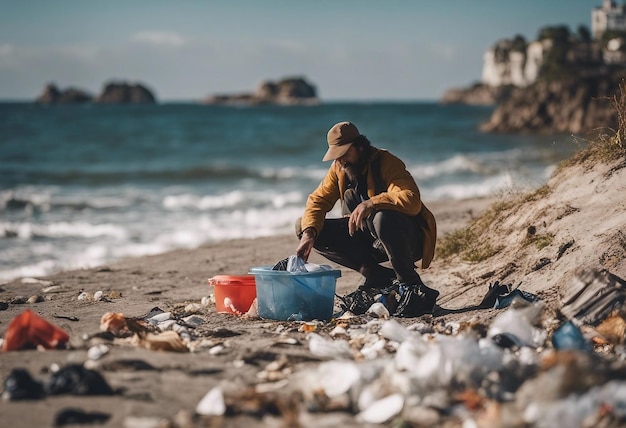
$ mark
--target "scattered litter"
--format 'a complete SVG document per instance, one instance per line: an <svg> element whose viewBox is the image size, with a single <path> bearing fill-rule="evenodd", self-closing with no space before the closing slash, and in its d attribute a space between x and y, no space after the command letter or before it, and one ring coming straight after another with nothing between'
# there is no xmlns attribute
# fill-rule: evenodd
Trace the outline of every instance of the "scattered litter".
<svg viewBox="0 0 626 428"><path fill-rule="evenodd" d="M503 309L511 305L515 300L527 303L534 303L540 301L539 297L531 293L519 289L515 289L510 292L503 295L497 296L496 301L494 305L494 309Z"/></svg>
<svg viewBox="0 0 626 428"><path fill-rule="evenodd" d="M533 303L539 301L539 297L531 293L519 289L519 285L515 288L510 284L502 284L498 281L493 282L495 283L489 285L489 288L486 294L478 306L478 308L489 309L487 308L499 309L503 309L509 306L516 300L527 303Z"/></svg>
<svg viewBox="0 0 626 428"><path fill-rule="evenodd" d="M4 391L2 395L3 399L8 401L23 400L33 400L42 398L45 396L45 392L42 383L34 379L27 370L19 368L11 370L4 382Z"/></svg>
<svg viewBox="0 0 626 428"><path fill-rule="evenodd" d="M347 341L340 339L327 339L316 333L309 333L309 350L315 355L320 357L335 358L352 358L352 352L349 344Z"/></svg>
<svg viewBox="0 0 626 428"><path fill-rule="evenodd" d="M137 340L138 345L146 349L156 351L188 352L189 352L189 349L182 340L178 333L170 330L158 334L148 333L142 337L134 336Z"/></svg>
<svg viewBox="0 0 626 428"><path fill-rule="evenodd" d="M623 345L626 338L626 321L621 315L616 314L610 316L604 320L597 326L596 331L606 339L610 343L618 345Z"/></svg>
<svg viewBox="0 0 626 428"><path fill-rule="evenodd" d="M152 316L152 317L146 319L147 322L155 326L162 322L169 320L172 318L171 312L164 312Z"/></svg>
<svg viewBox="0 0 626 428"><path fill-rule="evenodd" d="M54 318L63 319L75 322L80 320L78 318L74 316L58 315L54 314L56 315L53 315Z"/></svg>
<svg viewBox="0 0 626 428"><path fill-rule="evenodd" d="M197 414L207 416L216 416L223 415L226 411L226 406L223 393L221 387L217 386L209 391L200 401L197 405L195 410Z"/></svg>
<svg viewBox="0 0 626 428"><path fill-rule="evenodd" d="M582 323L590 325L596 325L601 321L605 319L614 311L622 307L626 299L626 282L605 270L591 270L578 272L569 285L561 299L562 306L561 311L568 318L575 318Z"/></svg>
<svg viewBox="0 0 626 428"><path fill-rule="evenodd" d="M490 338L496 335L502 334L506 334L511 336L525 346L539 347L545 339L546 333L541 329L534 327L545 305L541 302L539 302L520 309L510 308L495 318L490 326L487 334Z"/></svg>
<svg viewBox="0 0 626 428"><path fill-rule="evenodd" d="M185 312L189 314L196 314L203 311L208 304L203 303L197 304L199 303L191 303L186 306L185 307Z"/></svg>
<svg viewBox="0 0 626 428"><path fill-rule="evenodd" d="M208 352L211 355L217 355L221 353L225 348L224 346L220 344L221 345L217 345L210 348Z"/></svg>
<svg viewBox="0 0 626 428"><path fill-rule="evenodd" d="M551 341L555 349L560 350L576 350L586 352L590 350L590 345L578 327L571 321L567 321L562 325L553 333Z"/></svg>
<svg viewBox="0 0 626 428"><path fill-rule="evenodd" d="M361 424L384 424L415 426L440 426L454 418L454 426L622 426L626 420L626 382L624 378L626 323L621 306L626 300L626 283L602 270L578 274L566 288L559 318L545 320L545 303L535 295L495 281L478 307L501 310L490 323L475 320L460 322L440 317L428 322L391 319L383 303L372 303L361 316L346 312L330 321L254 322L268 337L267 348L252 355L237 348L240 332L232 329L233 324L211 329L206 317L206 305L198 304L199 312L188 304L162 310L158 306L139 318L107 311L101 318L100 335L86 336L87 362L50 369L48 383L35 379L24 369L14 369L4 381L4 400L32 400L55 394L108 395L116 393L94 367L104 370L159 370L140 360L115 361L107 355L112 347L124 345L169 352L203 351L204 355L232 355L233 366L257 374L254 386L239 384L238 378L213 386L195 407L196 416L225 416L243 414L266 418L263 423L278 425L270 418L279 416L287 427L311 417L322 425L326 417L340 427L345 419L331 419L331 415L345 415ZM1 349L17 339L11 335L12 324L41 323L59 336L55 339L46 336L45 347L65 346L68 335L27 310L10 324ZM68 407L57 414L58 425L106 423L110 415ZM162 423L158 418L126 418L124 425ZM195 416L187 410L176 417L188 427ZM215 368L201 368L188 375L216 374ZM28 349L45 344L32 341L21 344ZM288 348L277 345L303 346L306 337L307 348Z"/></svg>
<svg viewBox="0 0 626 428"><path fill-rule="evenodd" d="M404 397L400 394L393 394L371 404L368 408L357 415L357 421L368 423L381 424L388 421L399 414L402 410L404 403Z"/></svg>
<svg viewBox="0 0 626 428"><path fill-rule="evenodd" d="M106 332L111 332L114 336L120 337L125 335L130 332L128 328L127 322L125 317L122 313L118 313L106 312L101 318L100 330Z"/></svg>
<svg viewBox="0 0 626 428"><path fill-rule="evenodd" d="M89 348L87 352L87 355L88 359L93 360L97 360L101 358L109 352L110 348L106 345L101 343L102 344L95 345Z"/></svg>
<svg viewBox="0 0 626 428"><path fill-rule="evenodd" d="M303 322L300 326L298 330L298 331L303 332L312 332L316 330L317 328L317 324L313 322Z"/></svg>
<svg viewBox="0 0 626 428"><path fill-rule="evenodd" d="M366 310L365 315L368 315L373 316L377 318L384 319L388 319L390 318L390 314L388 309L386 308L384 304L379 302L375 302L375 303L371 305L367 311Z"/></svg>
<svg viewBox="0 0 626 428"><path fill-rule="evenodd" d="M63 330L40 317L30 310L26 310L12 320L7 328L2 346L2 352L41 347L45 349L54 349L64 347L69 340L69 335Z"/></svg>
<svg viewBox="0 0 626 428"><path fill-rule="evenodd" d="M94 370L90 370L79 364L71 364L61 368L53 373L49 381L46 386L46 390L49 395L69 394L78 395L113 395L115 393L100 373Z"/></svg>
<svg viewBox="0 0 626 428"><path fill-rule="evenodd" d="M36 295L32 295L34 296L29 297L27 301L29 304L33 304L38 303L45 301L46 300L42 297L44 296Z"/></svg>

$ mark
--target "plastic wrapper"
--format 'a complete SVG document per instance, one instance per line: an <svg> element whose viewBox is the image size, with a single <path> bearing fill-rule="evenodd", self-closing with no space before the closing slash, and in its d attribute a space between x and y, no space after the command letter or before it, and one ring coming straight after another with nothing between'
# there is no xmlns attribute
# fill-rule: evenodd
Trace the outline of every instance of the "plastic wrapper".
<svg viewBox="0 0 626 428"><path fill-rule="evenodd" d="M26 310L12 320L7 329L2 346L2 352L41 347L47 349L55 349L64 347L69 340L69 335L64 331L58 327L50 323L29 310Z"/></svg>

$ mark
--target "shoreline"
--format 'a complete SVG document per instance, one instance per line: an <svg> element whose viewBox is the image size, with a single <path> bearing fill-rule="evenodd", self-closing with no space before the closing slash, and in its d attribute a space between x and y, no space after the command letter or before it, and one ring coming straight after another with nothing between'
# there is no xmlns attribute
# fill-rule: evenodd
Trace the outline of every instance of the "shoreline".
<svg viewBox="0 0 626 428"><path fill-rule="evenodd" d="M488 207L497 198L493 196L488 196L484 197L473 197L460 200L456 199L438 200L425 203L434 214L437 221L438 233L439 238L450 232L463 227L466 223ZM245 238L237 238L202 244L198 247L173 249L160 253L123 258L106 262L90 267L60 269L52 272L41 275L24 275L18 276L8 279L0 279L0 286L21 280L23 278L45 278L62 274L65 272L80 271L102 268L104 266L115 265L119 263L127 264L131 263L141 264L141 260L145 258L198 250L207 247L214 247L223 245L228 246L230 241L239 241L247 239ZM250 238L251 241L260 240L258 241L269 240L282 237L288 238L293 235L286 234L284 235L273 235L265 237Z"/></svg>

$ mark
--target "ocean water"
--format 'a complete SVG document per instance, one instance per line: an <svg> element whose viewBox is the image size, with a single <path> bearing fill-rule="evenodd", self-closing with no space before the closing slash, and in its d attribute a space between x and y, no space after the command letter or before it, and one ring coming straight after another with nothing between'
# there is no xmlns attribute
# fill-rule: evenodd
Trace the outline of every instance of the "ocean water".
<svg viewBox="0 0 626 428"><path fill-rule="evenodd" d="M433 103L378 103L333 103L316 106L290 107L270 106L248 107L207 106L192 104L167 104L152 106L118 106L98 105L42 106L26 103L0 103L0 282L22 276L40 276L64 269L95 267L121 258L153 254L237 238L250 238L292 233L295 219L301 215L308 194L321 181L329 165L320 161L326 149L326 131L337 121L352 120L375 146L388 149L403 159L419 185L424 202L492 195L499 191L539 186L548 178L557 163L578 149L571 136L490 135L479 132L477 126L491 115L490 107L444 106Z"/></svg>

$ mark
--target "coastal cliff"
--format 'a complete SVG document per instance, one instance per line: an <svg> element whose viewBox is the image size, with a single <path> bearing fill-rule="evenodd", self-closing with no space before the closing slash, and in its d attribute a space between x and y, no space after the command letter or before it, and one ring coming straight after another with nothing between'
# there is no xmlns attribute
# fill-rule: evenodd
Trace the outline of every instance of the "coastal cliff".
<svg viewBox="0 0 626 428"><path fill-rule="evenodd" d="M560 80L542 80L524 88L515 88L506 99L500 102L488 120L481 125L481 130L486 132L553 133L586 133L601 128L617 128L617 116L609 100L619 91L619 85L626 75L626 71L600 71L591 75Z"/></svg>
<svg viewBox="0 0 626 428"><path fill-rule="evenodd" d="M447 104L496 105L491 117L480 128L486 132L515 133L585 133L599 129L616 126L616 114L607 99L618 93L620 81L626 77L626 33L611 31L594 40L587 29L582 25L575 34L564 26L541 28L537 40L528 42L521 36L500 40L484 53L481 81L466 88L456 88L446 91L439 102Z"/></svg>

